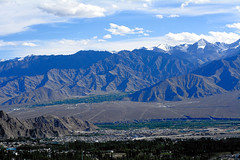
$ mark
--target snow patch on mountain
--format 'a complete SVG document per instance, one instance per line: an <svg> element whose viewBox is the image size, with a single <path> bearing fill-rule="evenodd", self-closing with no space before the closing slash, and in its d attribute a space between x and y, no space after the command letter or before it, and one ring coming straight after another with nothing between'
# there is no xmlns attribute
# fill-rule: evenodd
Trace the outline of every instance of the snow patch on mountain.
<svg viewBox="0 0 240 160"><path fill-rule="evenodd" d="M22 58L18 58L18 61L23 61L24 59L24 57L20 57Z"/></svg>
<svg viewBox="0 0 240 160"><path fill-rule="evenodd" d="M237 46L236 44L235 48L234 46L235 49L239 47L240 45L240 41Z"/></svg>
<svg viewBox="0 0 240 160"><path fill-rule="evenodd" d="M172 47L167 44L160 44L156 47L163 50L167 52L171 49L171 48Z"/></svg>
<svg viewBox="0 0 240 160"><path fill-rule="evenodd" d="M198 44L198 48L200 49L204 49L205 48L207 44L205 40L204 39L200 39L197 44Z"/></svg>

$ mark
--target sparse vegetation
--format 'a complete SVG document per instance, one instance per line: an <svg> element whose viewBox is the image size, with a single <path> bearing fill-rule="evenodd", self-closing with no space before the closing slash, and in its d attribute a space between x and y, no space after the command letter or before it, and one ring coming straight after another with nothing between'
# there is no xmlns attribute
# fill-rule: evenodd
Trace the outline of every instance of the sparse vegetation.
<svg viewBox="0 0 240 160"><path fill-rule="evenodd" d="M142 128L146 127L150 129L160 128L179 129L188 128L195 129L213 127L220 127L228 128L236 126L240 126L240 121L226 120L181 120L160 120L158 121L137 122L133 122L113 123L98 123L94 124L96 125L100 128L115 129L120 130L124 130L133 129Z"/></svg>
<svg viewBox="0 0 240 160"><path fill-rule="evenodd" d="M48 103L37 104L29 106L27 106L27 108L31 108L40 107L56 105L66 104L70 104L87 103L99 103L107 101L118 101L123 100L123 98L128 96L131 93L116 93L118 94L114 94L98 95L91 95L87 97L79 98L69 99L58 101L56 101Z"/></svg>

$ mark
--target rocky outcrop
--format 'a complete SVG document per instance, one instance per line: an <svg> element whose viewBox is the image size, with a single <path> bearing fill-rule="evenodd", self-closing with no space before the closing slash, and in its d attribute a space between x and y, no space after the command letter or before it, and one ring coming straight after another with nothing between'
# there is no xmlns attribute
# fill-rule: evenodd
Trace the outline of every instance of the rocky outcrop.
<svg viewBox="0 0 240 160"><path fill-rule="evenodd" d="M34 138L38 138L55 137L73 134L79 133L77 132L82 131L87 131L96 130L97 128L96 126L89 122L80 120L73 117L64 117L60 118L56 116L43 116L25 120L20 120L16 118L14 118L2 111L0 111L0 138L4 139L8 138L29 137Z"/></svg>
<svg viewBox="0 0 240 160"><path fill-rule="evenodd" d="M80 120L73 117L68 117L58 118L60 117L49 115L51 116L44 116L38 117L31 119L26 120L27 124L29 124L29 125L31 129L32 127L30 135L32 137L55 137L67 135L79 133L77 132L82 131L90 131L95 130L98 128L89 122Z"/></svg>
<svg viewBox="0 0 240 160"><path fill-rule="evenodd" d="M19 119L10 117L9 115L2 111L0 111L0 138L9 138L24 137L28 137L29 135L29 128L28 124L24 121L20 121Z"/></svg>

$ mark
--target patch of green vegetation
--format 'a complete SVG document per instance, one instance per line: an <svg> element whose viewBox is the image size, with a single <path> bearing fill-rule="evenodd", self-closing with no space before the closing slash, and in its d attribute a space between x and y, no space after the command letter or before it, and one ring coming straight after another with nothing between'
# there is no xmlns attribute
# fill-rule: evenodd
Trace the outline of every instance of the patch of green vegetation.
<svg viewBox="0 0 240 160"><path fill-rule="evenodd" d="M168 120L164 121L165 120L161 121L140 122L134 123L136 122L126 123L99 123L94 125L96 125L100 128L109 129L126 130L133 129L137 129L147 127L145 128L154 129L158 128L167 129L182 129L186 128L191 129L196 129L212 127L222 127L226 128L235 126L240 125L240 121L224 120L220 120L216 121L212 120L186 120L188 121L182 120Z"/></svg>
<svg viewBox="0 0 240 160"><path fill-rule="evenodd" d="M98 95L91 95L87 97L79 98L68 99L64 100L51 102L47 103L37 104L29 106L27 106L27 108L31 108L40 107L56 105L69 104L87 103L99 103L107 101L117 101L124 100L122 99L126 97L131 93L127 92L129 93L120 93L114 94Z"/></svg>
<svg viewBox="0 0 240 160"><path fill-rule="evenodd" d="M83 133L84 134L70 135L68 136L73 137L88 137L101 136L105 134L96 133L92 133L88 134L90 133L85 134Z"/></svg>

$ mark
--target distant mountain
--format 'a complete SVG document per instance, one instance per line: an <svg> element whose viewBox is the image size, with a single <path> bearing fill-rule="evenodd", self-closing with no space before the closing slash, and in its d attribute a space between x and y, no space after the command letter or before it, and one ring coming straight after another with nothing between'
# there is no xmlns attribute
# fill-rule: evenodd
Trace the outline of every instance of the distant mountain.
<svg viewBox="0 0 240 160"><path fill-rule="evenodd" d="M190 61L195 62L199 64L203 64L211 61L229 56L232 56L239 53L240 49L240 45L239 44L240 40L237 41L231 44L228 44L217 42L214 44L213 44L209 42L204 39L200 39L199 41L193 44L184 44L172 47L168 47L167 53L178 57L181 56L183 59L183 57Z"/></svg>
<svg viewBox="0 0 240 160"><path fill-rule="evenodd" d="M167 79L148 88L138 91L131 95L130 96L133 101L153 102L156 101L175 101L182 100L186 98L196 98L227 92L222 88L220 87L215 84L210 80L202 76L192 74L188 74L188 75L181 76L172 78L171 79Z"/></svg>
<svg viewBox="0 0 240 160"><path fill-rule="evenodd" d="M7 138L29 137L36 138L54 137L59 136L67 135L76 133L79 131L86 131L93 130L97 129L97 127L90 123L86 121L82 121L73 117L65 117L61 118L54 116L45 116L37 117L33 119L29 119L25 121L14 118L2 111L0 111L0 138L6 139Z"/></svg>
<svg viewBox="0 0 240 160"><path fill-rule="evenodd" d="M75 55L63 56L33 56L25 58L20 61L16 60L0 63L0 90L0 100L4 105L23 104L28 104L65 99L69 97L82 96L92 93L130 91L135 91L152 85L163 79L187 73L194 68L197 68L197 65L186 60L174 57L164 53L146 50L147 49L138 49L140 50L126 51L122 51L117 54L113 54L106 52L100 52L90 51L80 52ZM93 60L90 57L98 57Z"/></svg>
<svg viewBox="0 0 240 160"><path fill-rule="evenodd" d="M0 63L0 77L12 77L31 76L40 75L44 74L53 69L79 69L79 68L83 69L87 68L93 64L108 57L112 55L110 52L90 51L80 51L75 54L66 56L65 55L49 56L28 56L24 58L16 58L12 60L4 61Z"/></svg>
<svg viewBox="0 0 240 160"><path fill-rule="evenodd" d="M81 51L72 55L46 56L31 56L0 62L0 105L21 105L42 103L47 102L71 98L78 96L85 96L91 94L102 94L112 92L122 92L137 91L151 86L170 78L185 75L191 72L194 79L198 79L197 81L209 86L215 85L222 88L218 91L223 93L222 89L227 90L234 88L233 86L229 88L225 86L224 74L229 74L227 70L221 76L216 79L210 76L206 78L204 74L192 72L201 66L210 63L214 60L223 58L235 55L240 52L240 40L231 44L219 43L212 44L202 39L193 44L184 44L172 47L167 45L160 45L151 49L143 48L130 51L122 51L113 54L105 51ZM233 78L226 82L236 83L235 76L236 70L230 69L230 74ZM198 95L206 95L200 89ZM177 98L191 96L186 94ZM184 86L177 86L184 91ZM192 80L189 76L187 79ZM186 81L186 84L191 83ZM212 94L216 92L214 90Z"/></svg>
<svg viewBox="0 0 240 160"><path fill-rule="evenodd" d="M136 101L142 101L146 102L155 101L161 101L168 100L166 101L181 100L187 98L196 98L203 97L215 94L219 94L240 89L240 54L232 57L214 61L196 70L189 74L167 79L156 84L148 88L140 90L141 91L136 92L130 96L131 100Z"/></svg>
<svg viewBox="0 0 240 160"><path fill-rule="evenodd" d="M240 81L240 54L234 56L219 60L214 61L194 71L193 73L196 74L204 76L212 80L215 84L228 91L239 89Z"/></svg>

